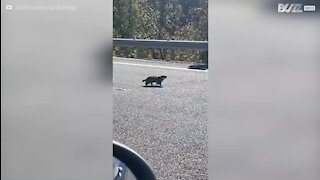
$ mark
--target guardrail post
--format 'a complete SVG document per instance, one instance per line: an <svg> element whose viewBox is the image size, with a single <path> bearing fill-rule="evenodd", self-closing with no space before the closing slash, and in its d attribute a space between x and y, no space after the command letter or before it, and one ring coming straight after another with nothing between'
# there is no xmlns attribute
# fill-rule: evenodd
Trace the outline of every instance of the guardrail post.
<svg viewBox="0 0 320 180"><path fill-rule="evenodd" d="M170 51L170 60L175 60L175 51L176 50L172 49Z"/></svg>
<svg viewBox="0 0 320 180"><path fill-rule="evenodd" d="M136 48L136 57L137 59L141 59L142 58L141 55L141 49L140 48Z"/></svg>

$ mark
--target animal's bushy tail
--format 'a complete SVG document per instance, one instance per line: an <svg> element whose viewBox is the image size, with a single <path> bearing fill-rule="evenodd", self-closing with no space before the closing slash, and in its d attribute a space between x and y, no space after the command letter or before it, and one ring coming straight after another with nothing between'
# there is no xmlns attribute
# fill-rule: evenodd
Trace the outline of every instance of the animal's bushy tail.
<svg viewBox="0 0 320 180"><path fill-rule="evenodd" d="M142 80L142 82L145 82L147 80Z"/></svg>

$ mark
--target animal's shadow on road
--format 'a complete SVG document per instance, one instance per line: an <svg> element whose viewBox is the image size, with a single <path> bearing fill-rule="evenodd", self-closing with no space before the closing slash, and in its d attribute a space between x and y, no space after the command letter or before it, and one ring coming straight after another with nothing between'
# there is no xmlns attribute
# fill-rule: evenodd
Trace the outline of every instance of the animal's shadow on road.
<svg viewBox="0 0 320 180"><path fill-rule="evenodd" d="M140 87L149 88L164 88L161 86L155 86L151 85L153 86L142 86Z"/></svg>

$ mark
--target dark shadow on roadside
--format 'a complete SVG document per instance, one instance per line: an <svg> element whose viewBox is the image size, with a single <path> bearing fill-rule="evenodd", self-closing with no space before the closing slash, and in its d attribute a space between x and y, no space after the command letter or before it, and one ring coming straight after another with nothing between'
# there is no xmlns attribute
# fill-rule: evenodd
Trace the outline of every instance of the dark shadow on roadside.
<svg viewBox="0 0 320 180"><path fill-rule="evenodd" d="M192 69L203 70L207 70L208 68L208 64L195 64L197 65L192 65L188 66L188 69Z"/></svg>
<svg viewBox="0 0 320 180"><path fill-rule="evenodd" d="M164 88L161 86L155 86L151 85L153 86L143 86L141 87L148 88Z"/></svg>

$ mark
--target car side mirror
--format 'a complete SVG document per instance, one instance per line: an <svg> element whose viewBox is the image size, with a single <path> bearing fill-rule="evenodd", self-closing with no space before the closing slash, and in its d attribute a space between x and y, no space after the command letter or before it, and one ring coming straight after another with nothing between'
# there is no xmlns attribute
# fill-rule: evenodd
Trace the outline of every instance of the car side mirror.
<svg viewBox="0 0 320 180"><path fill-rule="evenodd" d="M114 180L134 180L134 179L138 180L142 180L146 179L151 180L156 180L156 178L154 174L152 169L145 159L136 152L128 147L118 142L114 141L113 142L113 168Z"/></svg>

